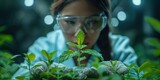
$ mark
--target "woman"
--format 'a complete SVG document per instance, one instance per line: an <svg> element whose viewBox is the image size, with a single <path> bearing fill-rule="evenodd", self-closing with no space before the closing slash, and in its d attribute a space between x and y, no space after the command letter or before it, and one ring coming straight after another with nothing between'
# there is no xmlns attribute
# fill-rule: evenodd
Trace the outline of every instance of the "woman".
<svg viewBox="0 0 160 80"><path fill-rule="evenodd" d="M128 45L129 41L130 40L126 37L118 35L113 35L109 30L110 13L111 9L110 7L111 5L110 0L55 0L51 8L55 21L55 27L59 27L60 29L54 31L47 34L47 37L40 37L29 49L29 53L33 53L36 55L36 59L33 63L46 59L41 55L41 50L46 50L47 52L51 52L55 50L57 50L57 54L55 60L55 62L62 52L68 49L75 50L77 49L66 45L66 42L72 42L77 43L76 41L76 37L75 35L78 30L81 29L84 31L85 35L85 39L84 44L86 44L88 49L89 48L94 49L100 52L106 61L109 60L117 60L121 61L127 65L131 64L132 63L136 63L137 56L135 54L132 48ZM77 66L77 62L75 58L71 58L62 63L69 67ZM90 63L94 61L92 61L92 56L88 55L83 55L87 57L88 58L82 62L85 64L87 64L87 66L90 66ZM18 75L25 74L25 70L24 72L23 69L19 69L19 71L14 75ZM25 66L25 63L21 64L23 65L24 64Z"/></svg>

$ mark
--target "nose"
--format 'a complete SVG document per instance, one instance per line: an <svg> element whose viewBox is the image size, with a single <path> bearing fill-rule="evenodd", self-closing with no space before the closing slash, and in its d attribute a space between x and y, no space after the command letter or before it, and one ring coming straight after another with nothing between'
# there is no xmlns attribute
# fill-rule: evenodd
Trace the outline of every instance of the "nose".
<svg viewBox="0 0 160 80"><path fill-rule="evenodd" d="M87 31L86 27L84 23L80 23L77 30L81 29L86 35Z"/></svg>

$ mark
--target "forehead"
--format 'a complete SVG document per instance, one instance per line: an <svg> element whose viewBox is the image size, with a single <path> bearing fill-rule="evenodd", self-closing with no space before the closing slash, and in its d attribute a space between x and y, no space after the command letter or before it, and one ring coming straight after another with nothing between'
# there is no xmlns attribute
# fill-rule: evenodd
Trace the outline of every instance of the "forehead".
<svg viewBox="0 0 160 80"><path fill-rule="evenodd" d="M68 4L62 9L61 14L61 15L65 15L80 16L88 16L96 14L98 14L100 11L97 6L94 5L90 3L85 0L76 0Z"/></svg>

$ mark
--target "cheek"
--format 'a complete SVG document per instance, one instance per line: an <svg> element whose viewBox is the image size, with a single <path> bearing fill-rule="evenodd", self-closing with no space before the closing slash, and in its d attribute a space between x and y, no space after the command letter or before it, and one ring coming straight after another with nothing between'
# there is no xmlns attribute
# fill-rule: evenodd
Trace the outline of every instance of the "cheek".
<svg viewBox="0 0 160 80"><path fill-rule="evenodd" d="M96 42L99 37L99 33L95 33L97 34L92 34L91 36L91 40L92 42Z"/></svg>
<svg viewBox="0 0 160 80"><path fill-rule="evenodd" d="M89 41L89 46L92 47L96 42L99 37L100 33L93 33L95 34L90 34L86 37L86 41Z"/></svg>

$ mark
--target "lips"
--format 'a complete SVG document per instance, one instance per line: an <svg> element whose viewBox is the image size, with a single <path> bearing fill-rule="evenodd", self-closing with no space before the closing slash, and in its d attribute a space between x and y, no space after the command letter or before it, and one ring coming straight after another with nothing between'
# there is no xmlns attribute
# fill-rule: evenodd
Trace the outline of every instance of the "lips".
<svg viewBox="0 0 160 80"><path fill-rule="evenodd" d="M88 45L89 45L89 42L86 42L83 44Z"/></svg>

